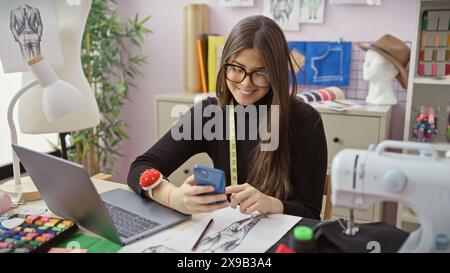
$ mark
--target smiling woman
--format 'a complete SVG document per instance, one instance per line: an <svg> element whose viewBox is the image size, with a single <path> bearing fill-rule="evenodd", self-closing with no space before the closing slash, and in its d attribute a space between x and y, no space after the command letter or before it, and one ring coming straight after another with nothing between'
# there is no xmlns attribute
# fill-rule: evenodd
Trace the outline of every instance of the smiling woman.
<svg viewBox="0 0 450 273"><path fill-rule="evenodd" d="M190 109L174 127L188 133L186 137L174 137L171 130L147 151L132 163L128 177L128 184L137 193L155 200L165 205L187 214L213 211L229 206L236 209L239 204L240 212L248 214L258 211L262 213L283 213L312 218L319 218L322 202L327 164L327 148L322 121L319 113L313 108L297 99L295 93L297 89L292 58L283 32L275 21L263 16L253 16L242 19L232 30L224 46L216 87L216 98L207 98ZM209 203L227 200L227 196L223 194L201 195L214 189L197 185L193 177L188 178L181 186L177 187L165 180L152 190L152 196L138 185L140 174L147 169L155 168L167 177L193 155L205 152L211 157L214 167L224 171L226 178L226 193L231 194L230 201L212 205ZM204 130L212 127L223 138L210 138L208 134L211 130ZM211 109L212 105L215 110L206 115L198 115L199 109ZM256 131L261 132L261 128L267 128L266 132L253 139ZM243 123L246 133L239 135L239 127ZM276 144L266 147L269 142ZM289 81L290 77L293 81L291 87Z"/></svg>
<svg viewBox="0 0 450 273"><path fill-rule="evenodd" d="M269 92L270 80L269 75L265 70L265 66L260 52L256 49L245 49L233 56L230 62L224 65L225 71L225 77L226 77L229 89L239 104L244 105L249 105L254 103L260 99Z"/></svg>

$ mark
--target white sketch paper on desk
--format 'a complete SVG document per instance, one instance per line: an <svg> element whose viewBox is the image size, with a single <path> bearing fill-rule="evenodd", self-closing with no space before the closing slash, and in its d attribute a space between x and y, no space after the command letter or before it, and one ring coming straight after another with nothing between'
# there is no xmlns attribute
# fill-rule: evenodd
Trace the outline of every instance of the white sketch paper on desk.
<svg viewBox="0 0 450 273"><path fill-rule="evenodd" d="M176 236L176 232L171 229L167 229L152 235L129 245L127 245L120 249L119 253L167 253L178 252L177 250L171 249L164 245L167 240Z"/></svg>
<svg viewBox="0 0 450 273"><path fill-rule="evenodd" d="M274 244L302 218L300 217L278 214L260 215L256 214L250 215L241 214L239 210L228 207L215 212L192 227L163 242L151 243L150 241L145 248L141 248L140 252L150 253L177 252L181 252L185 253L190 252L193 246L210 219L213 218L214 222L194 252L214 253L231 253L235 252L240 253L244 252L249 253L261 253L266 251Z"/></svg>
<svg viewBox="0 0 450 273"><path fill-rule="evenodd" d="M56 10L54 0L4 0L0 2L0 36L2 40L0 44L0 57L4 72L7 73L27 71L26 62L42 53L53 67L56 68L63 66L63 58L58 29Z"/></svg>

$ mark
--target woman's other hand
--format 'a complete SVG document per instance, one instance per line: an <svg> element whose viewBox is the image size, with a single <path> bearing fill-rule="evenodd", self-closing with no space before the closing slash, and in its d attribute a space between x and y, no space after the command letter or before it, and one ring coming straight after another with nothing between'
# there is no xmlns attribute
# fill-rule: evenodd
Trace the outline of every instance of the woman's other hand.
<svg viewBox="0 0 450 273"><path fill-rule="evenodd" d="M241 213L249 214L257 211L261 213L283 213L284 208L282 202L278 199L265 194L261 192L257 189L250 185L246 183L240 185L230 186L226 187L226 194L231 194L230 205L232 208L236 208L239 203Z"/></svg>

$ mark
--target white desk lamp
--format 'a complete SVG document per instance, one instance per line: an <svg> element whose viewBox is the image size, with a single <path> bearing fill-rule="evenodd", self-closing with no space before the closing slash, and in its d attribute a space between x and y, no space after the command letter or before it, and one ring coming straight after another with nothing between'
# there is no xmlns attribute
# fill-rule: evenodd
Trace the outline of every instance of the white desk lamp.
<svg viewBox="0 0 450 273"><path fill-rule="evenodd" d="M58 18L58 28L63 56L64 64L61 68L54 69L58 78L70 84L80 91L86 100L85 103L70 113L52 122L48 120L42 104L36 102L40 100L43 94L43 90L41 86L36 84L29 86L26 84L34 79L33 74L28 72L22 75L23 88L30 87L32 91L24 93L19 102L18 114L19 118L19 126L22 133L30 134L63 133L81 130L88 128L94 127L100 123L100 115L94 92L91 88L84 74L81 62L81 46L85 27L91 6L92 0L77 1L79 2L59 1L55 1L55 5ZM40 199L40 196L29 177L22 177L23 200L31 201ZM15 180L6 183L1 187L2 191L12 194L16 193L15 186Z"/></svg>
<svg viewBox="0 0 450 273"><path fill-rule="evenodd" d="M8 109L8 123L11 133L11 144L18 144L17 133L13 118L13 114L14 108L19 98L33 87L39 85L42 87L42 92L41 103L46 117L49 122L53 122L73 111L85 103L87 101L82 94L71 85L59 79L51 67L42 55L40 55L28 61L29 68L36 79L32 81L21 89L13 98L10 103ZM22 185L21 180L19 159L13 150L12 154L13 158L14 188L15 194L12 199L13 205L18 205L21 199L24 185Z"/></svg>

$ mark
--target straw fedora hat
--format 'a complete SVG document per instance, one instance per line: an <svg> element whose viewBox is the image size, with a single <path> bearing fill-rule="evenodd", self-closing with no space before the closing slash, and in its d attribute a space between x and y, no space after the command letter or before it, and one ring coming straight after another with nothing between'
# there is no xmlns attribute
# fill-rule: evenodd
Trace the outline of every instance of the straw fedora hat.
<svg viewBox="0 0 450 273"><path fill-rule="evenodd" d="M406 69L408 65L410 57L410 48L403 42L397 38L389 34L385 34L379 39L375 42L369 46L359 43L356 45L360 48L365 51L369 50L373 50L381 54L393 64L399 71L399 73L396 78L400 83L403 88L407 89L407 80L408 78Z"/></svg>

